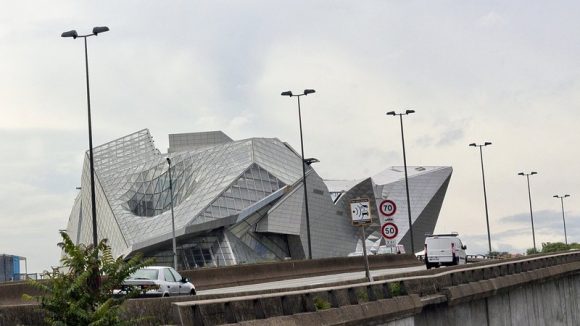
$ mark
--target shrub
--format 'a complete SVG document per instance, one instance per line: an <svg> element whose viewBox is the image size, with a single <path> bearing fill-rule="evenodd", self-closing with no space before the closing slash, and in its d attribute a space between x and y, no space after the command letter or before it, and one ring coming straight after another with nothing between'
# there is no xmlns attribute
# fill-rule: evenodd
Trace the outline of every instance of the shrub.
<svg viewBox="0 0 580 326"><path fill-rule="evenodd" d="M45 275L48 280L44 282L30 281L32 285L40 290L42 294L38 296L22 295L25 299L38 301L46 314L45 321L51 325L117 325L132 324L136 321L125 321L120 318L121 304L129 297L136 295L136 291L125 295L113 295L113 290L121 288L121 284L127 277L138 269L151 264L152 260L141 261L141 254L126 261L121 257L114 259L106 239L102 240L96 248L92 245L85 246L84 244L75 245L66 232L60 231L63 241L57 245L63 249L64 256L60 259L63 267Z"/></svg>

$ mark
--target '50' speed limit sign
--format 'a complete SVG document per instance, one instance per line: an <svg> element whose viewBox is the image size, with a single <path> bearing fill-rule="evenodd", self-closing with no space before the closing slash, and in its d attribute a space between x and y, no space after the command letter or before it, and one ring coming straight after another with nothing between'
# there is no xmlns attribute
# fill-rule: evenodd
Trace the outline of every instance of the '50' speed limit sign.
<svg viewBox="0 0 580 326"><path fill-rule="evenodd" d="M386 222L388 223L383 224L381 228L381 232L384 238L388 240L392 240L396 238L398 234L398 228L395 223L390 222Z"/></svg>

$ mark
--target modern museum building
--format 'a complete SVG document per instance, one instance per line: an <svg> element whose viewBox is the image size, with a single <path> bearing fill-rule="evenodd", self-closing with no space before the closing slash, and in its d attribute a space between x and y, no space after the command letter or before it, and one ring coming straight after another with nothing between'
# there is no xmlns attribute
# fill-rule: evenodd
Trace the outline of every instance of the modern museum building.
<svg viewBox="0 0 580 326"><path fill-rule="evenodd" d="M352 199L369 198L373 223L365 228L367 251L376 253L384 243L377 204L387 199L397 204L397 210L391 217L398 227L396 242L411 251L404 167L390 167L375 175L359 180L325 180L288 144L276 138L256 138L233 140L221 131L175 134L169 135L169 147L166 154L158 151L148 130L144 129L94 148L95 188L98 238L107 238L115 256L139 253L156 258L156 264L169 265L173 264L172 225L174 221L178 265L179 269L293 259L303 259L309 255L303 183L303 164L306 164L306 178L312 258L321 258L346 256L361 250L361 229L352 224L350 204ZM408 177L415 250L423 249L424 234L433 232L452 173L452 167L408 166ZM91 244L93 240L89 157L88 151L85 156L80 189L69 218L67 232L75 243Z"/></svg>

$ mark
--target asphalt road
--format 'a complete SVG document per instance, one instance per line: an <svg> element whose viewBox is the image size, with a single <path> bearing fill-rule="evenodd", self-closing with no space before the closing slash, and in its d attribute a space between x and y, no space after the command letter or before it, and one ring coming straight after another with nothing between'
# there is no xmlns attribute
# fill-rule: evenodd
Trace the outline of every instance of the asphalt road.
<svg viewBox="0 0 580 326"><path fill-rule="evenodd" d="M240 292L266 290L286 288L303 287L301 286L323 285L329 283L360 279L365 277L365 273L364 270L360 272L357 272L334 274L323 276L310 277L263 283L215 289L205 290L201 290L197 292L198 295L235 293ZM417 271L426 269L424 265L419 266L417 266L402 268L396 268L375 270L371 271L372 277Z"/></svg>

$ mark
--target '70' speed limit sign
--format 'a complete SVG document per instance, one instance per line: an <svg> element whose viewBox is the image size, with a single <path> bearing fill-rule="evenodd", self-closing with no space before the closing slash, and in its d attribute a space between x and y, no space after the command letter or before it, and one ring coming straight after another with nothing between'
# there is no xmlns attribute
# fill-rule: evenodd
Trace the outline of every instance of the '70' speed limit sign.
<svg viewBox="0 0 580 326"><path fill-rule="evenodd" d="M384 238L388 240L392 240L396 238L398 234L398 228L395 223L390 222L386 222L388 223L383 224L381 228L381 232Z"/></svg>
<svg viewBox="0 0 580 326"><path fill-rule="evenodd" d="M392 201L387 199L382 201L379 206L379 210L381 214L387 217L389 217L395 214L396 212L396 207L397 209L395 202Z"/></svg>

